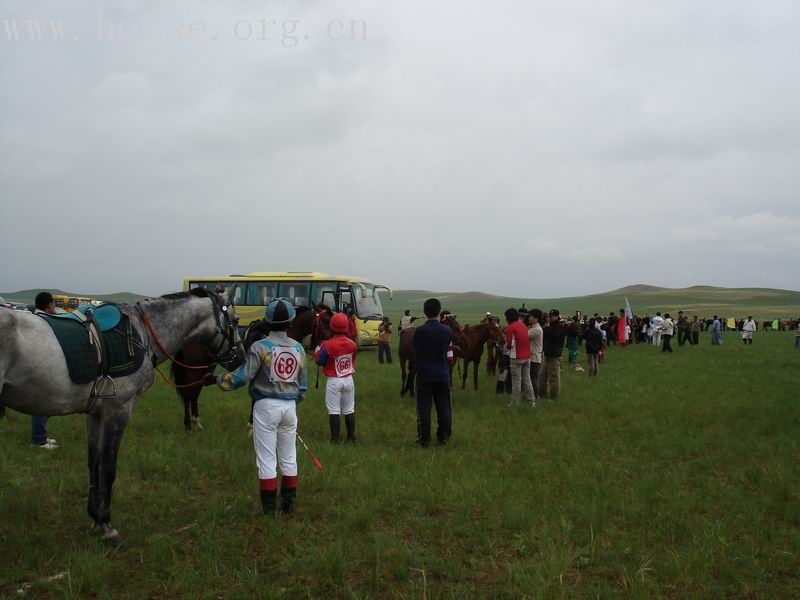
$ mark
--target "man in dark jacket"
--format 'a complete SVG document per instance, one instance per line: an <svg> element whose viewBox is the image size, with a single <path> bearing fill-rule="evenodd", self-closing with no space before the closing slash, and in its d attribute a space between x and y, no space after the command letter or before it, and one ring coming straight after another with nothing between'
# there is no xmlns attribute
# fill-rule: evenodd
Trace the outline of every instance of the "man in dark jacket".
<svg viewBox="0 0 800 600"><path fill-rule="evenodd" d="M558 399L560 390L560 374L561 356L563 352L567 330L560 320L560 312L556 309L552 309L549 313L549 325L543 329L543 346L544 362L540 379L540 390L542 398Z"/></svg>
<svg viewBox="0 0 800 600"><path fill-rule="evenodd" d="M602 335L600 331L596 326L596 320L592 318L583 336L586 342L585 347L588 365L588 376L597 376L599 365L599 356L602 346Z"/></svg>
<svg viewBox="0 0 800 600"><path fill-rule="evenodd" d="M416 328L413 339L413 346L415 354L415 367L417 378L416 398L417 402L417 412L418 444L424 448L429 446L431 438L431 407L435 404L437 416L437 438L439 445L445 445L451 435L452 428L450 378L450 371L447 356L452 337L452 330L446 325L440 323L438 318L442 306L438 299L432 298L425 301L423 309L427 320L425 324Z"/></svg>

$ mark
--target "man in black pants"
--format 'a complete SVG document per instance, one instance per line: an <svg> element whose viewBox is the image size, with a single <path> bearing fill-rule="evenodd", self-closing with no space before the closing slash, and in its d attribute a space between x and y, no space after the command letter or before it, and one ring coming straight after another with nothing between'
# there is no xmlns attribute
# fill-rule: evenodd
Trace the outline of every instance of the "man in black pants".
<svg viewBox="0 0 800 600"><path fill-rule="evenodd" d="M438 321L441 305L438 299L432 298L425 301L423 309L427 319L426 323L416 329L413 339L417 385L416 391L417 411L418 444L425 449L429 446L431 438L431 406L435 404L437 416L437 440L439 445L446 444L451 435L452 427L450 372L447 357L447 353L452 337L451 329Z"/></svg>

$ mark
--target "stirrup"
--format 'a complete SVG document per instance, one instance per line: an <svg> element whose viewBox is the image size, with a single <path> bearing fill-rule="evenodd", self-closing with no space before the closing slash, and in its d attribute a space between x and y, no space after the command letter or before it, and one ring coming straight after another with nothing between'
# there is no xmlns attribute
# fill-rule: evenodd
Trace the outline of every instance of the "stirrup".
<svg viewBox="0 0 800 600"><path fill-rule="evenodd" d="M104 375L97 378L94 383L91 392L90 397L97 399L108 399L116 397L116 388L114 379L108 375ZM110 381L112 390L111 394L97 394L98 384L104 381Z"/></svg>

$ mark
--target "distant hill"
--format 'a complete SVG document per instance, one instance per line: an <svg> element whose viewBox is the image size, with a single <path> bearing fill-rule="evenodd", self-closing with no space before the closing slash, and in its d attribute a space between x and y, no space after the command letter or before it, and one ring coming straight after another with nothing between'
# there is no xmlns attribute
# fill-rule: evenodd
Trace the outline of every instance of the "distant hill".
<svg viewBox="0 0 800 600"><path fill-rule="evenodd" d="M422 316L422 304L427 297L438 297L445 308L457 314L465 322L473 322L489 311L501 315L509 306L518 308L524 304L528 308L537 307L545 311L557 307L562 313L571 314L580 309L585 314L616 312L625 306L625 297L630 303L635 314L653 314L657 311L676 313L679 309L689 314L707 318L713 315L743 317L752 314L756 320L780 318L797 318L800 314L800 292L796 291L764 288L725 288L710 286L699 286L677 289L638 284L603 293L575 297L553 298L524 298L506 297L476 292L455 293L420 290L394 290L394 301L384 300L384 310L394 320L400 317L404 309L410 309L414 315Z"/></svg>
<svg viewBox="0 0 800 600"><path fill-rule="evenodd" d="M642 284L637 284L602 293L574 297L552 298L515 298L475 291L463 292L439 292L427 290L395 290L393 302L383 295L384 312L396 321L406 308L418 316L422 316L422 305L426 298L438 297L446 308L457 314L466 322L478 320L487 310L499 315L509 306L547 309L558 308L562 313L570 314L580 309L584 314L616 312L624 306L627 297L635 314L653 314L658 311L675 313L679 310L706 318L714 315L742 317L752 314L756 320L780 318L798 318L800 314L800 292L796 291L766 288L727 288L702 285L675 289ZM95 295L88 293L74 293L48 289L53 293L65 293L72 296L84 296L121 303L133 303L146 297L140 294L129 292ZM13 292L0 292L5 301L32 304L40 288Z"/></svg>
<svg viewBox="0 0 800 600"><path fill-rule="evenodd" d="M33 304L36 295L42 291L47 291L51 293L93 298L104 301L120 303L133 303L147 297L143 295L130 292L120 292L109 294L99 294L67 292L62 290L54 289L29 289L12 292L0 292L0 296L4 297L7 302L11 302L23 304Z"/></svg>

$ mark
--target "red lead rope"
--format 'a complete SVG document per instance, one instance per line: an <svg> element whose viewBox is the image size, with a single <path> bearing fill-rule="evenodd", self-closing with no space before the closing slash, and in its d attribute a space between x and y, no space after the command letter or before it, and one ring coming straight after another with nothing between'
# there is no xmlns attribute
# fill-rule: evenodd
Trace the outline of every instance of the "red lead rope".
<svg viewBox="0 0 800 600"><path fill-rule="evenodd" d="M166 350L161 343L153 328L148 316L142 311L142 315L143 321L149 333L155 342L158 348L169 360L178 365L188 369L201 369L205 370L209 369L212 365L188 365L177 360L171 355Z"/></svg>

